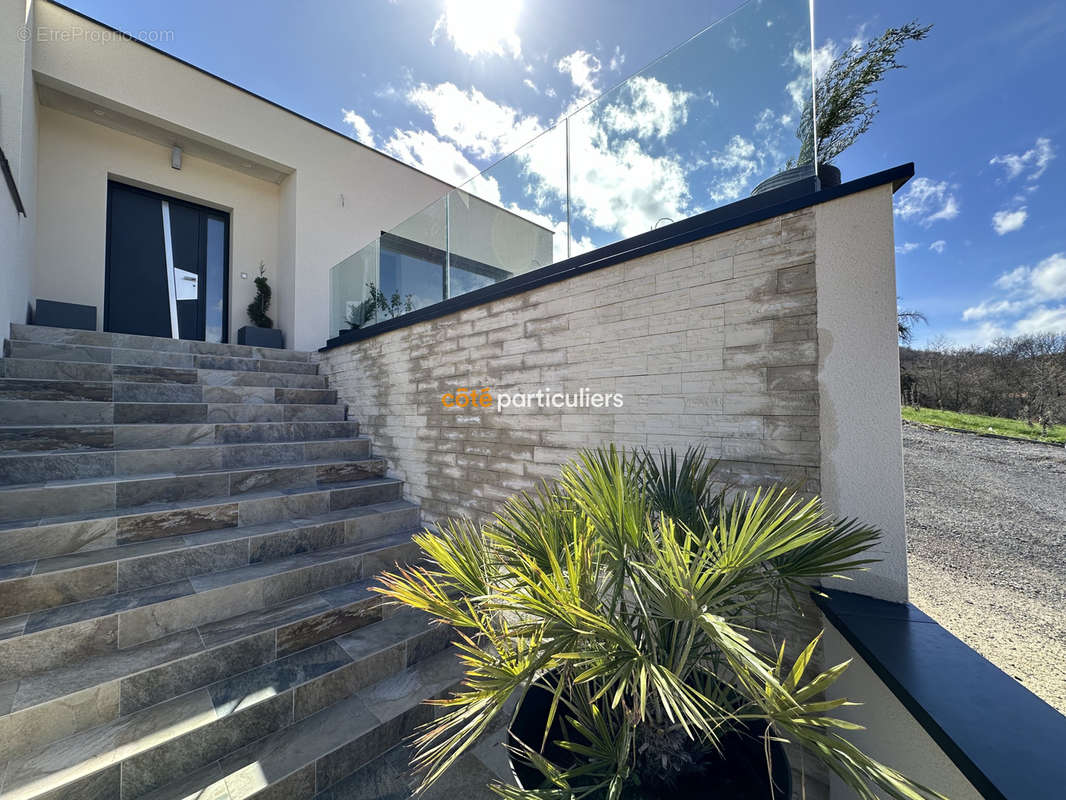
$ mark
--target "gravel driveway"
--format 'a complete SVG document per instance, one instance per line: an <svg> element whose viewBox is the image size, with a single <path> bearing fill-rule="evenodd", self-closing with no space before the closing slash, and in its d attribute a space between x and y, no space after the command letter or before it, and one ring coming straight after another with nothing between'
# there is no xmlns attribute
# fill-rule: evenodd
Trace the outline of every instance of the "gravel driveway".
<svg viewBox="0 0 1066 800"><path fill-rule="evenodd" d="M905 422L903 427L910 592L912 602L939 621L947 629L1062 712L1066 714L1066 449L1032 443L1007 441L930 429Z"/></svg>

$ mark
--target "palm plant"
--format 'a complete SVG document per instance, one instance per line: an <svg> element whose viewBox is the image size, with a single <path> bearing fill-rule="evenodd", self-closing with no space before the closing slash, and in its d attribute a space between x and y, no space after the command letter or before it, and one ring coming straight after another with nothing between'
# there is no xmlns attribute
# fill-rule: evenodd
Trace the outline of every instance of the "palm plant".
<svg viewBox="0 0 1066 800"><path fill-rule="evenodd" d="M563 468L558 482L510 499L490 525L457 519L416 537L428 560L383 576L378 591L395 601L420 609L455 629L465 676L457 692L443 701L437 718L419 730L414 762L424 788L438 778L491 727L494 720L537 691L548 696L542 731L532 740L512 741L512 757L534 766L544 778L538 787L492 786L499 795L513 800L664 797L722 750L724 740L739 731L755 731L768 759L774 741L792 741L823 762L866 800L875 800L877 789L894 798L916 800L942 797L868 757L839 734L857 726L832 715L848 701L825 699L824 693L847 667L845 662L808 677L820 634L792 660L770 634L767 625L781 601L795 606L814 580L864 567L879 532L854 522L829 519L818 499L803 499L783 487L728 495L717 486L702 449L689 450L680 460L672 453L627 453L611 447L584 452Z"/></svg>

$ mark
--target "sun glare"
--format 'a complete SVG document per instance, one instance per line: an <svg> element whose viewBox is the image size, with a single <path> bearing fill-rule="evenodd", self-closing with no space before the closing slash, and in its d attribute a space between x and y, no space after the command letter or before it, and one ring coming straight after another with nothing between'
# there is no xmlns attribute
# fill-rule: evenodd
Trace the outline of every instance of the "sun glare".
<svg viewBox="0 0 1066 800"><path fill-rule="evenodd" d="M487 54L519 56L521 52L520 40L516 32L517 24L522 4L521 0L447 0L444 13L437 24L437 31L443 29L458 50L470 56Z"/></svg>

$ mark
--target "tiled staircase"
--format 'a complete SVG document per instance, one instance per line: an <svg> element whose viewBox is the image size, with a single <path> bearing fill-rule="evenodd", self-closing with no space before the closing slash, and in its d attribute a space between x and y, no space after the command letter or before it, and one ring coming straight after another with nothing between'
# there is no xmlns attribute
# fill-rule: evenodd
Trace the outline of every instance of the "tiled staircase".
<svg viewBox="0 0 1066 800"><path fill-rule="evenodd" d="M397 755L389 752L430 710L420 702L455 685L460 670L443 633L407 610L392 615L367 588L380 569L415 557L410 536L420 517L350 420L308 353L15 325L0 365L0 797L75 800L298 798L366 796L367 783L356 778Z"/></svg>

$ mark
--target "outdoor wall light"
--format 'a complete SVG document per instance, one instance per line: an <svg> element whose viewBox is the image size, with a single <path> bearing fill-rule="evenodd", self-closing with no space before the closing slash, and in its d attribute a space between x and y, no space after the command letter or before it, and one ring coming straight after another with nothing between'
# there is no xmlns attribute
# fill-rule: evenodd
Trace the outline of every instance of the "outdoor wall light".
<svg viewBox="0 0 1066 800"><path fill-rule="evenodd" d="M176 145L172 147L171 154L171 165L173 169L181 170L182 166L183 149L179 146Z"/></svg>

